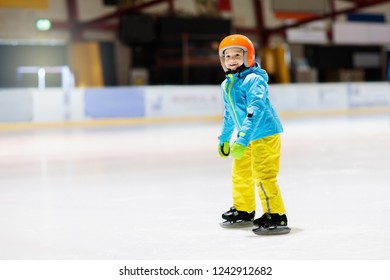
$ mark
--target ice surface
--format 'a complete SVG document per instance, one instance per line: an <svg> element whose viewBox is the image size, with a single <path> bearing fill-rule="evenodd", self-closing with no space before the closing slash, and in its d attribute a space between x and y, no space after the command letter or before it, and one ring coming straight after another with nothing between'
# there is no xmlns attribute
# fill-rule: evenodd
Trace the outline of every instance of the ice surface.
<svg viewBox="0 0 390 280"><path fill-rule="evenodd" d="M390 259L390 124L388 115L379 116L283 119L285 131L282 136L282 158L279 182L288 212L291 234L276 236L257 236L249 229L228 230L219 227L220 215L231 206L230 168L232 160L219 158L217 150L220 123L209 122L90 128L64 128L0 132L0 259L58 259L63 260L102 259L153 260L196 259L203 260L222 259L315 260L342 259L361 260ZM261 216L260 203L256 215Z"/></svg>

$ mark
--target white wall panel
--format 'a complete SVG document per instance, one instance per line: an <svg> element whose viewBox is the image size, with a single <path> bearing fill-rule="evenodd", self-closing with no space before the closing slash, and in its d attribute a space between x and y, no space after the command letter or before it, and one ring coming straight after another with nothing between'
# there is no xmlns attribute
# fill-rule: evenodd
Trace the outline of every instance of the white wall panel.
<svg viewBox="0 0 390 280"><path fill-rule="evenodd" d="M67 105L64 98L64 92L60 89L53 89L41 90L35 89L37 90L31 90L33 98L33 122L58 122L66 120L66 111Z"/></svg>
<svg viewBox="0 0 390 280"><path fill-rule="evenodd" d="M334 42L337 44L354 44L375 45L390 44L390 24L363 23L353 23L337 22L333 24L333 30Z"/></svg>

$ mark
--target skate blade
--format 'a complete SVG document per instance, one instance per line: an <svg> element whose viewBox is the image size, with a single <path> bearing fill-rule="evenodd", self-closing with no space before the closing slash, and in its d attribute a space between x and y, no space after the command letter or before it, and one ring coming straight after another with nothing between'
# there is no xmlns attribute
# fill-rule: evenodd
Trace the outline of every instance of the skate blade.
<svg viewBox="0 0 390 280"><path fill-rule="evenodd" d="M291 230L292 229L286 226L280 226L282 227L266 228L260 227L252 230L255 234L260 235L273 235L288 234Z"/></svg>
<svg viewBox="0 0 390 280"><path fill-rule="evenodd" d="M220 223L220 226L224 228L237 228L252 227L253 225L253 221L247 221L235 222L233 223L228 221L224 221Z"/></svg>

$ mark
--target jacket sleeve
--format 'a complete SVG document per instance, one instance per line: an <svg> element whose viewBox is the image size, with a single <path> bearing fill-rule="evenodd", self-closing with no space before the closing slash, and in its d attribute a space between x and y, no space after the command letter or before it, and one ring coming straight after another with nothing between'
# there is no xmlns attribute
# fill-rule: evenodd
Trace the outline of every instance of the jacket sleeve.
<svg viewBox="0 0 390 280"><path fill-rule="evenodd" d="M247 147L249 144L252 135L255 129L258 129L259 124L264 114L264 110L266 109L265 103L267 98L268 92L268 87L266 83L262 77L256 75L247 83L248 87L246 90L247 111L247 115L243 121L240 131L238 133L237 143Z"/></svg>
<svg viewBox="0 0 390 280"><path fill-rule="evenodd" d="M221 144L224 142L230 142L234 129L235 128L234 121L227 107L228 106L227 102L223 96L224 103L224 107L223 120L221 132L220 136L218 137L219 141L220 145Z"/></svg>

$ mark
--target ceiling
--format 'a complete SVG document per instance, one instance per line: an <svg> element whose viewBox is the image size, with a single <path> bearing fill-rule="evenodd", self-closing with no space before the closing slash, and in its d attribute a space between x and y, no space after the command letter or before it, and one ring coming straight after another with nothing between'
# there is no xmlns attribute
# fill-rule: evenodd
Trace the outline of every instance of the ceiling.
<svg viewBox="0 0 390 280"><path fill-rule="evenodd" d="M336 16L353 12L355 12L361 9L385 3L390 3L390 0L323 0L327 1L330 8L329 11L322 14L317 14L310 17L295 21L294 23L284 24L278 27L267 28L263 18L264 10L264 4L262 0L252 0L254 4L256 13L257 25L255 28L245 28L235 27L239 32L246 33L250 33L258 35L260 40L266 43L272 35L285 32L289 28L296 27L313 21L325 19L335 19ZM89 29L111 30L113 31L118 30L118 21L111 22L113 19L117 19L123 15L132 12L141 12L145 9L158 4L164 3L168 4L170 14L175 14L174 4L176 0L155 0L136 2L132 5L118 6L117 10L109 14L103 15L91 20L85 21L79 21L77 17L78 13L77 8L77 0L66 0L67 8L69 16L69 20L65 22L53 22L53 28L69 29L71 31L73 40L82 40L84 30ZM352 3L353 5L347 8L341 9L336 9L334 4L338 1Z"/></svg>

